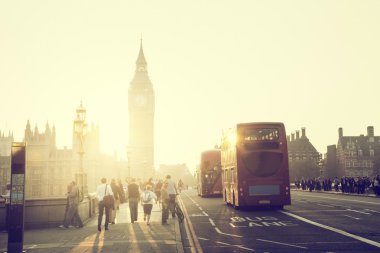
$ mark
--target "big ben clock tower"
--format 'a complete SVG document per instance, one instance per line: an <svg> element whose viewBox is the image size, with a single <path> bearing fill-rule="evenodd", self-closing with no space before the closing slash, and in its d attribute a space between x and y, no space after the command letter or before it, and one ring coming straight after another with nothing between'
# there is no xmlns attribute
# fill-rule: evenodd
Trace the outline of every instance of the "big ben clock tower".
<svg viewBox="0 0 380 253"><path fill-rule="evenodd" d="M155 100L153 87L148 75L147 68L147 63L145 58L141 41L139 54L136 63L136 68L134 77L130 84L128 96L129 118L129 141L127 154L128 158L128 176L138 178L145 180L154 176L154 120Z"/></svg>

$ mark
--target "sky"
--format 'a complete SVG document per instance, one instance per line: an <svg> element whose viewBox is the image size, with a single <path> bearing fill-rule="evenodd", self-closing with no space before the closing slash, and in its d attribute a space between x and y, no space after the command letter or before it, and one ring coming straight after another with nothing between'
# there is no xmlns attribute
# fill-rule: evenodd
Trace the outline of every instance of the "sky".
<svg viewBox="0 0 380 253"><path fill-rule="evenodd" d="M22 141L27 120L41 131L45 129L46 122L56 127L58 148L71 147L72 127L76 109L82 100L87 112L87 123L99 124L101 148L104 153L112 154L117 153L120 159L125 159L128 140L128 88L133 77L142 35L144 52L148 65L148 72L155 91L155 165L185 163L194 171L202 151L213 148L220 140L222 131L242 122L284 122L288 134L305 127L307 136L319 152L326 153L326 145L337 144L338 128L343 127L344 135L365 135L367 126L374 126L375 135L380 135L379 97L380 91L380 1L336 1L332 0L300 1L271 0L265 1L243 0L238 1L210 0L179 1L97 0L27 1L0 1L0 132L13 132L16 141Z"/></svg>

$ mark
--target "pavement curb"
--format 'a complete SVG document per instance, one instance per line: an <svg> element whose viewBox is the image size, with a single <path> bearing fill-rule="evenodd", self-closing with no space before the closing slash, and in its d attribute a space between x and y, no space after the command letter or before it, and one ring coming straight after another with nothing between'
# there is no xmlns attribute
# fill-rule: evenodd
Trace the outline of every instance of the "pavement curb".
<svg viewBox="0 0 380 253"><path fill-rule="evenodd" d="M175 221L175 235L177 251L179 253L184 253L184 248L182 240L182 236L180 231L179 222L177 218Z"/></svg>

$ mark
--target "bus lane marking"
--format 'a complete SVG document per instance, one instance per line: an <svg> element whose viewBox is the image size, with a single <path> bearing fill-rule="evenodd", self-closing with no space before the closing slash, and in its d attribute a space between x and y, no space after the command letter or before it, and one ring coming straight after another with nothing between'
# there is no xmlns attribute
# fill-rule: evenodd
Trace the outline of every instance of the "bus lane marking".
<svg viewBox="0 0 380 253"><path fill-rule="evenodd" d="M309 249L307 247L299 246L291 244L284 243L267 240L261 239L257 239L255 240L267 242L275 244L283 245L293 247L305 249Z"/></svg>
<svg viewBox="0 0 380 253"><path fill-rule="evenodd" d="M348 233L348 232L332 227L307 219L289 212L281 211L280 212L294 218L310 224L328 230L335 232L344 236L352 238L373 246L380 248L380 243L367 239L363 237Z"/></svg>
<svg viewBox="0 0 380 253"><path fill-rule="evenodd" d="M298 226L299 224L294 223L291 221L286 221L280 220L277 218L269 216L265 216L261 217L254 217L253 219L249 217L232 217L230 218L231 222L229 223L231 227L235 228L244 227L268 227L272 226L285 227ZM245 225L240 225L243 223ZM238 223L239 225L235 225ZM245 223L248 222L248 224Z"/></svg>

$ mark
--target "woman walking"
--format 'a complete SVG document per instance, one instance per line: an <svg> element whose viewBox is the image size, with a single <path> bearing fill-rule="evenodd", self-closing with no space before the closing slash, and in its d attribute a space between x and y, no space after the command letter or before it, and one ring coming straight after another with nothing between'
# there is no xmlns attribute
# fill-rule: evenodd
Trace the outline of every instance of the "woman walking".
<svg viewBox="0 0 380 253"><path fill-rule="evenodd" d="M141 193L141 199L144 211L144 221L147 221L147 225L150 225L150 218L153 205L155 199L156 201L157 197L155 193L150 190L152 190L152 186L148 184L147 184L144 192Z"/></svg>

